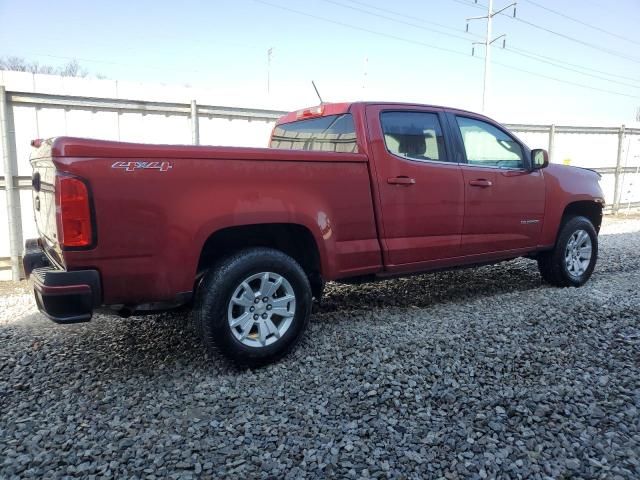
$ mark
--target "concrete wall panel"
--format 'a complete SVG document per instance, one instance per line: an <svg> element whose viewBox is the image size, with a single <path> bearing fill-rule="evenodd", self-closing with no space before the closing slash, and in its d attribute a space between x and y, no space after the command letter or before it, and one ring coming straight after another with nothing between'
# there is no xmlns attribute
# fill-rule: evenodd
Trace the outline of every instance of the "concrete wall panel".
<svg viewBox="0 0 640 480"><path fill-rule="evenodd" d="M18 104L10 106L15 132L15 150L19 176L31 176L29 161L30 141L35 138L46 138L64 135L147 143L191 144L192 138L190 117L186 114L168 113L116 112L113 108ZM221 105L246 108L285 110L303 107L290 104L290 100L276 99L253 91L226 91L179 86L30 74L31 73L0 71L0 83L10 92L28 92L60 96L97 98L179 103L187 107L192 99L196 99L199 105ZM618 134L570 134L556 132L553 158L555 162L592 168L616 166ZM266 147L274 122L244 118L224 118L199 115L200 144L205 145ZM640 175L626 173L620 181L621 209L625 207L624 202L640 202ZM20 192L22 215L23 238L29 238L37 235L33 219L30 190L26 189ZM634 167L640 164L640 135L626 137L621 167ZM0 258L9 256L9 243L5 191L0 189ZM549 133L515 132L531 148L548 148ZM608 204L613 203L614 175L603 175L601 182ZM8 276L6 271L0 271L0 278Z"/></svg>

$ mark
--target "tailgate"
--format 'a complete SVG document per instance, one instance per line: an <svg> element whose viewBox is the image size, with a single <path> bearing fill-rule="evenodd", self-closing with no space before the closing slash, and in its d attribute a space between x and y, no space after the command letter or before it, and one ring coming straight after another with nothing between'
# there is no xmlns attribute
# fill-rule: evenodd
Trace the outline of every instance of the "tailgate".
<svg viewBox="0 0 640 480"><path fill-rule="evenodd" d="M32 158L31 163L33 171L32 178L32 196L35 221L42 246L47 254L58 264L62 266L62 259L61 250L58 239L58 235L56 219L56 202L55 198L56 170L54 163L50 157L43 157L41 158Z"/></svg>

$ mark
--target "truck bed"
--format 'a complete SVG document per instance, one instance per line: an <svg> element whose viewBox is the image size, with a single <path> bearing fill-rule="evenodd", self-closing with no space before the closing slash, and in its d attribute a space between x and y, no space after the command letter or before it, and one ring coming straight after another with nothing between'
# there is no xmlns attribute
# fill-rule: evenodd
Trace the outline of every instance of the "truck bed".
<svg viewBox="0 0 640 480"><path fill-rule="evenodd" d="M96 245L89 249L65 250L62 256L64 269L93 268L101 272L105 304L134 304L142 302L171 301L176 295L193 291L203 245L212 234L231 225L294 224L306 229L313 235L320 249L322 274L327 279L370 273L381 267L381 256L375 222L367 159L364 154L221 147L149 145L60 137L43 143L32 156L34 175L41 171L51 178L51 166L58 172L87 179L93 207ZM49 229L56 228L51 222L38 222ZM51 232L41 231L41 237L54 238ZM49 245L50 252L60 251L55 245ZM55 197L49 192L47 204Z"/></svg>

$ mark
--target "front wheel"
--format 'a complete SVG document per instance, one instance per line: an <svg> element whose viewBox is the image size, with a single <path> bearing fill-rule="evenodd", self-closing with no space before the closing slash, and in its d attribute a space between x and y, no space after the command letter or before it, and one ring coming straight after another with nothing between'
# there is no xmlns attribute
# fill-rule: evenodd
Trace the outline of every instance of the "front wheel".
<svg viewBox="0 0 640 480"><path fill-rule="evenodd" d="M538 258L539 269L544 280L553 285L564 287L572 286L579 287L588 281L595 267L598 251L598 236L590 220L580 215L567 220L562 227L555 245L554 249L548 252L541 253Z"/></svg>
<svg viewBox="0 0 640 480"><path fill-rule="evenodd" d="M254 367L274 362L292 350L301 337L309 321L311 306L311 288L306 274L295 260L280 251L268 248L253 248L240 251L224 259L205 275L197 293L194 308L194 321L201 334L207 350L217 350L239 365Z"/></svg>

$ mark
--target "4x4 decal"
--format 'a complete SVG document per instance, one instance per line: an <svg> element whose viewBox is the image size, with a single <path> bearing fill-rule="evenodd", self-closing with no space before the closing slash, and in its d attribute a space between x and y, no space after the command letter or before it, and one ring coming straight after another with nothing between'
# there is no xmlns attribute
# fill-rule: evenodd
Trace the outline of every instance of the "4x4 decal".
<svg viewBox="0 0 640 480"><path fill-rule="evenodd" d="M128 172L133 171L140 169L153 169L165 172L173 168L172 162L166 161L153 161L149 162L145 161L118 161L113 164L111 168L118 169L123 169Z"/></svg>

